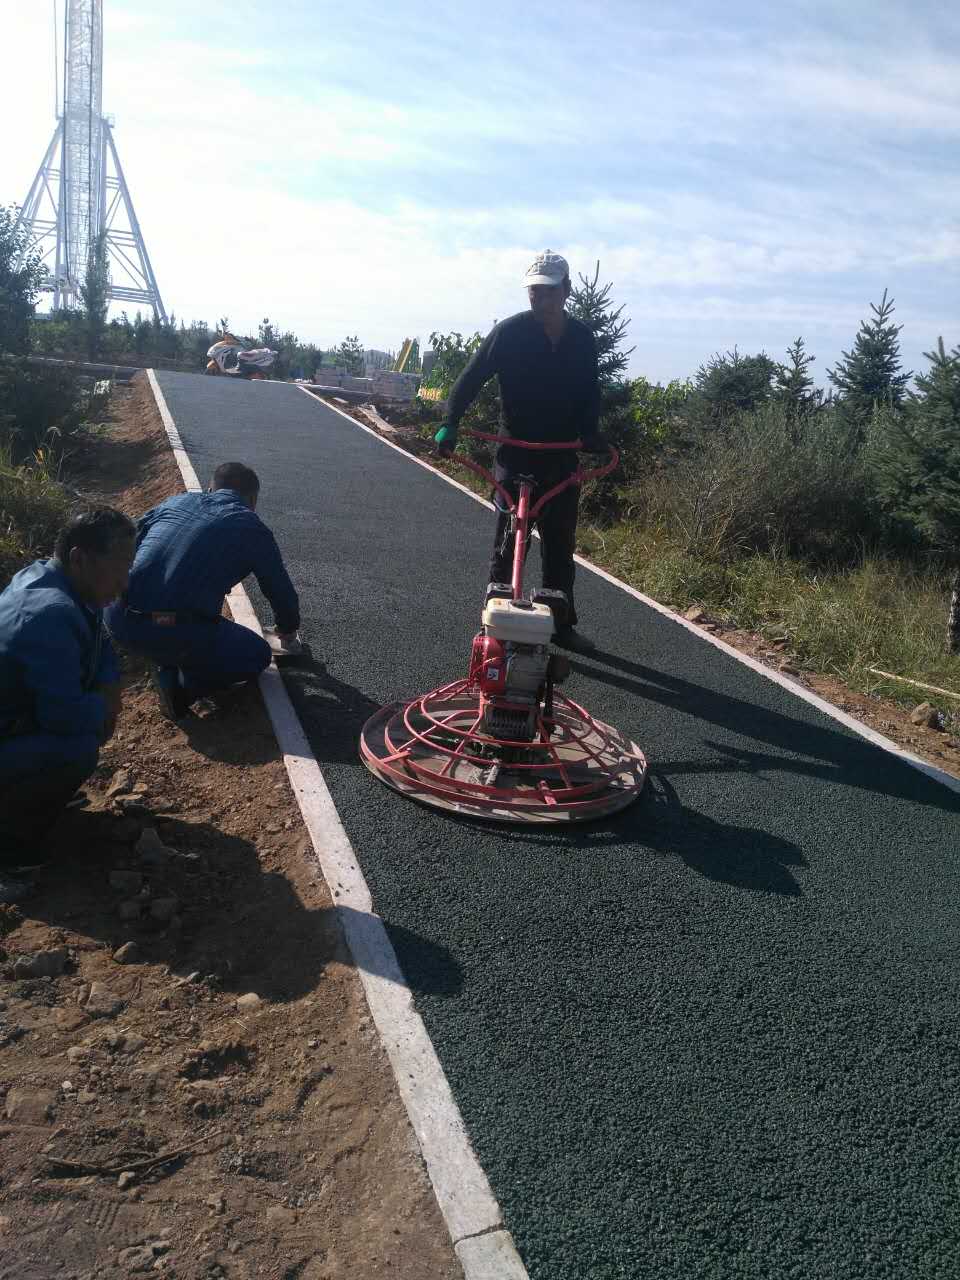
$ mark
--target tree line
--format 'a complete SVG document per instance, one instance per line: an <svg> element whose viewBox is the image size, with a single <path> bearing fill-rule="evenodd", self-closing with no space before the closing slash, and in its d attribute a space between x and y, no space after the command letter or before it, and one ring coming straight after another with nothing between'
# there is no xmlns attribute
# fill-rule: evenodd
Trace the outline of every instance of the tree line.
<svg viewBox="0 0 960 1280"><path fill-rule="evenodd" d="M828 375L829 390L815 388L811 367L816 361L799 335L779 361L767 353L715 352L689 377L662 384L626 374L632 348L626 348L629 321L612 300L613 282L601 283L599 262L591 276L580 275L570 299L570 312L589 326L596 337L603 397L601 430L621 452L622 465L615 482L584 494L585 508L596 521L628 519L667 529L699 555L721 557L772 551L839 565L865 546L909 557L937 556L960 567L960 349L937 337L920 372L903 370L893 299L885 292ZM0 209L0 352L84 352L93 359L134 358L201 368L210 345L231 323L223 316L212 329L204 322L159 321L139 314L107 320L106 265L102 244L93 248L78 310L39 318L34 308L43 272L35 255L15 268L23 243L12 209ZM326 364L359 374L375 360L392 364L392 353L368 353L355 335L325 350L264 319L248 341L279 351L278 377L310 377ZM434 364L427 385L447 391L481 340L481 334L433 333ZM470 410L470 419L489 428L498 414L496 387L488 386ZM954 579L948 646L960 652L960 568Z"/></svg>

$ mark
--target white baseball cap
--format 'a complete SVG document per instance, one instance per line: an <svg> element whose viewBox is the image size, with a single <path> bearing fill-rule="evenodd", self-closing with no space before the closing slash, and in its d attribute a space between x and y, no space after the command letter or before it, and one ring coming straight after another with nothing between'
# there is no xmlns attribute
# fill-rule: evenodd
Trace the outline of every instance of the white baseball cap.
<svg viewBox="0 0 960 1280"><path fill-rule="evenodd" d="M569 267L566 259L551 250L547 249L538 254L523 277L523 286L527 287L536 285L557 286L569 278Z"/></svg>

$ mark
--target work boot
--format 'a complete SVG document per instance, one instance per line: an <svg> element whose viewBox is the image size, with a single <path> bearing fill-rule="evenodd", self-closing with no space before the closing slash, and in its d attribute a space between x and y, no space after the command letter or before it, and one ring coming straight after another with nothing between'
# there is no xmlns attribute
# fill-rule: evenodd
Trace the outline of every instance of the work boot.
<svg viewBox="0 0 960 1280"><path fill-rule="evenodd" d="M557 629L552 638L554 645L581 654L589 654L595 652L597 647L594 641L580 632L572 625L566 625Z"/></svg>
<svg viewBox="0 0 960 1280"><path fill-rule="evenodd" d="M148 666L151 682L158 696L161 713L170 721L176 723L183 719L189 712L190 703L179 682L177 668L163 667L151 662Z"/></svg>
<svg viewBox="0 0 960 1280"><path fill-rule="evenodd" d="M0 866L0 904L9 905L20 903L30 897L35 891L36 887L33 881L21 873L15 874L4 866Z"/></svg>

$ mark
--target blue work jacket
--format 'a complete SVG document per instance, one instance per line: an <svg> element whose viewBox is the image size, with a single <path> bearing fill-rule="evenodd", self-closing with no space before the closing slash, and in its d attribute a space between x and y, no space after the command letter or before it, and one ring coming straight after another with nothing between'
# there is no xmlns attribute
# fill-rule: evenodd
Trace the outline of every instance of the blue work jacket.
<svg viewBox="0 0 960 1280"><path fill-rule="evenodd" d="M147 512L139 521L137 549L125 601L130 608L139 612L188 611L215 619L220 616L226 594L252 572L273 610L277 627L282 632L295 632L300 624L298 597L285 568L272 532L233 490L223 489L208 493L191 492L172 497Z"/></svg>
<svg viewBox="0 0 960 1280"><path fill-rule="evenodd" d="M39 560L17 573L0 596L0 736L13 729L61 734L102 734L107 714L106 701L96 688L119 680L116 658L103 624L102 611L90 608L77 597L66 574L55 560Z"/></svg>

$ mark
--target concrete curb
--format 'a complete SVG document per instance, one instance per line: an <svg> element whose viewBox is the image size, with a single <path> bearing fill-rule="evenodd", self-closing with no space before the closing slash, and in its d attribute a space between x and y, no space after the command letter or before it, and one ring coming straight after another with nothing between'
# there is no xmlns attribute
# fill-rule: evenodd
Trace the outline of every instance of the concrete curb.
<svg viewBox="0 0 960 1280"><path fill-rule="evenodd" d="M371 895L320 769L274 663L260 677L260 686L295 796L333 900L373 1018L389 1058L443 1216L467 1280L530 1280L503 1222L502 1213L471 1146L451 1090L405 980L381 918L373 912ZM187 490L199 491L200 485L153 370L148 370L148 380ZM234 589L228 600L235 620L262 635L262 629L242 584Z"/></svg>

